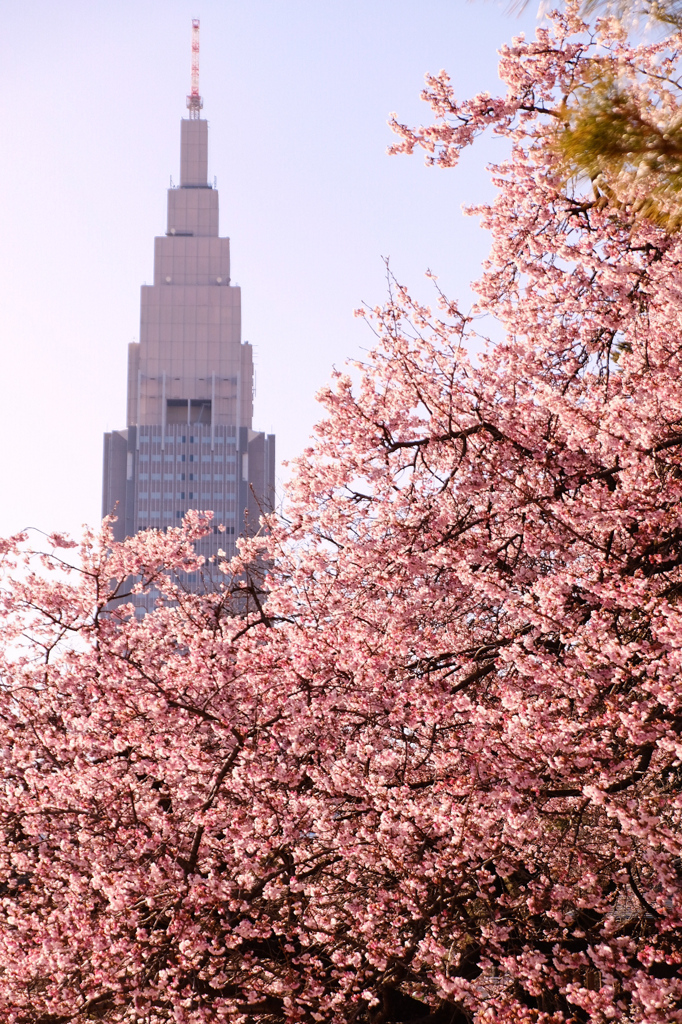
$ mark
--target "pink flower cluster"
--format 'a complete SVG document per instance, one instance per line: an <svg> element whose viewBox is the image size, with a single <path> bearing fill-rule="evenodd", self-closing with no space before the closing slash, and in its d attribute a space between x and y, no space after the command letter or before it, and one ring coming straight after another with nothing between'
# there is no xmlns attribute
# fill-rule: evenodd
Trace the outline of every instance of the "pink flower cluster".
<svg viewBox="0 0 682 1024"><path fill-rule="evenodd" d="M124 542L87 535L77 557L57 535L38 553L24 536L2 543L0 686L0 1022L14 1023L263 1021L476 1024L682 1022L682 241L604 205L582 183L565 184L556 168L551 127L563 94L594 60L609 61L671 104L677 57L662 44L632 48L604 28L597 38L569 15L501 53L507 97L457 104L444 74L428 83L436 125L402 133L404 150L420 144L446 165L485 127L510 139L510 158L494 172L500 195L479 213L492 233L492 255L479 286L480 308L502 322L506 338L472 364L467 355L476 323L443 298L435 312L419 305L397 283L387 305L370 313L380 341L353 383L341 374L321 397L327 415L297 466L286 509L223 570L224 588L199 597L182 591L181 572L197 568L193 542L207 524L198 516L166 534L151 531ZM168 599L140 621L121 597L153 585Z"/></svg>

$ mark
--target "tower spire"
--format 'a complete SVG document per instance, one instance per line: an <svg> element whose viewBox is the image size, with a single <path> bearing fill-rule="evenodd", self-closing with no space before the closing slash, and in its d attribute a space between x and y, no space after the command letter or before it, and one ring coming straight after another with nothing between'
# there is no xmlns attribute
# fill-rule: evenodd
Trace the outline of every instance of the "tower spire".
<svg viewBox="0 0 682 1024"><path fill-rule="evenodd" d="M199 35L200 23L199 19L192 19L191 54L191 91L187 98L187 104L190 119L199 119L203 103L199 90L199 58L200 48Z"/></svg>

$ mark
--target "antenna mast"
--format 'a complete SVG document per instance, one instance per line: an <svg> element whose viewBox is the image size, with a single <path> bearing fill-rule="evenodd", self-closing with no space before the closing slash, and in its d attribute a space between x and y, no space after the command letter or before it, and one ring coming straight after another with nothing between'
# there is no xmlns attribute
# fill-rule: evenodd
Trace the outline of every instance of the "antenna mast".
<svg viewBox="0 0 682 1024"><path fill-rule="evenodd" d="M200 23L199 19L192 19L191 54L191 92L187 99L187 104L190 119L196 119L200 118L200 112L203 106L203 101L199 92L199 54L200 50L199 33Z"/></svg>

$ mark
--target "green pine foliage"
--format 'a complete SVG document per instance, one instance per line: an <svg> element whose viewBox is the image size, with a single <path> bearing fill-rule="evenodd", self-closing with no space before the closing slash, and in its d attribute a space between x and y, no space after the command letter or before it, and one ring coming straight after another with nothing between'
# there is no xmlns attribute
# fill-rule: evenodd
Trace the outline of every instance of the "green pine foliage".
<svg viewBox="0 0 682 1024"><path fill-rule="evenodd" d="M631 85L620 83L610 68L595 64L588 79L564 105L556 138L556 147L567 177L586 177L590 179L597 195L603 204L648 219L670 231L678 231L682 225L682 109L667 103L665 109Z"/></svg>

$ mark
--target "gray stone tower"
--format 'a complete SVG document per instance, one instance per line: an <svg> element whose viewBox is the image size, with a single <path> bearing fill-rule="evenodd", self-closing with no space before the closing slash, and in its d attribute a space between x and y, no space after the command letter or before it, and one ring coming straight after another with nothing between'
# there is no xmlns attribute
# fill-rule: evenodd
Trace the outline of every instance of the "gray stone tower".
<svg viewBox="0 0 682 1024"><path fill-rule="evenodd" d="M148 528L162 529L178 524L188 509L213 510L214 533L201 542L200 552L208 557L220 548L231 554L236 536L256 530L260 513L274 506L275 437L252 429L253 401L253 366L251 345L241 342L241 290L230 283L230 241L219 236L218 193L207 178L208 123L202 117L197 75L188 101L189 117L181 121L180 185L168 189L168 215L166 236L155 238L154 283L141 289L140 341L128 347L127 428L104 434L103 515L116 511L115 538L120 539ZM193 27L196 37L198 58L198 22ZM225 533L217 531L218 523L226 527Z"/></svg>

